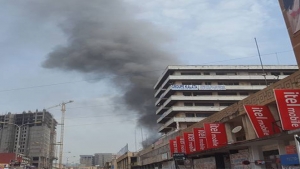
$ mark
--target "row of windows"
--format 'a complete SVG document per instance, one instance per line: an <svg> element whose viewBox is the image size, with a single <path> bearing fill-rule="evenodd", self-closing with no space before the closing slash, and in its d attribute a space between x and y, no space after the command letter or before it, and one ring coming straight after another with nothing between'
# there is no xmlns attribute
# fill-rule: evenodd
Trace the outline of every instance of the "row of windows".
<svg viewBox="0 0 300 169"><path fill-rule="evenodd" d="M216 105L213 103L206 103L192 102L184 102L184 106L208 106L212 107ZM219 103L219 106L229 106L235 103L233 102L225 102L223 103Z"/></svg>
<svg viewBox="0 0 300 169"><path fill-rule="evenodd" d="M213 113L185 113L185 117L207 117L211 115Z"/></svg>
<svg viewBox="0 0 300 169"><path fill-rule="evenodd" d="M182 82L182 85L212 85L212 82ZM240 83L238 82L219 82L217 83L213 83L213 85L229 85L227 86L236 85L240 85ZM266 85L265 81L261 81L259 82L252 82L248 83L248 85L253 85L251 86L258 85ZM273 84L273 82L267 82L267 85L269 85ZM246 85L246 84L242 84L245 85ZM245 83L244 81L243 83Z"/></svg>
<svg viewBox="0 0 300 169"><path fill-rule="evenodd" d="M209 95L213 95L213 93L211 92L183 92L183 95L186 96L202 96ZM250 94L247 92L217 92L217 95L222 95L220 96L225 95L227 96L232 95L238 95L238 94L243 96L247 96Z"/></svg>
<svg viewBox="0 0 300 169"><path fill-rule="evenodd" d="M216 73L208 72L181 72L181 75L215 75L213 74L218 75L237 75L240 73L238 72L214 72ZM264 72L266 73L258 72L243 72L242 74L248 73L248 75L264 75L262 74L271 75L277 76L280 75L290 75L294 72Z"/></svg>

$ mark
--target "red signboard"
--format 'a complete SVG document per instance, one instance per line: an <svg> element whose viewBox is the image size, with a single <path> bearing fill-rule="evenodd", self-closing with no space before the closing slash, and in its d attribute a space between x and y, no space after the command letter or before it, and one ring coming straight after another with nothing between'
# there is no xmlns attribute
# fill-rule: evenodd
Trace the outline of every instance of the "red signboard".
<svg viewBox="0 0 300 169"><path fill-rule="evenodd" d="M294 145L287 145L289 146L285 146L286 155L287 154L296 154L297 153L296 146Z"/></svg>
<svg viewBox="0 0 300 169"><path fill-rule="evenodd" d="M206 137L204 128L193 128L193 132L195 140L195 151L202 151L206 149Z"/></svg>
<svg viewBox="0 0 300 169"><path fill-rule="evenodd" d="M276 126L274 117L267 106L251 105L244 105L244 107L252 124L253 128L254 127L257 137L260 138L265 136L269 136L280 132L280 130L278 126Z"/></svg>
<svg viewBox="0 0 300 169"><path fill-rule="evenodd" d="M172 157L173 155L173 153L178 153L178 149L177 142L176 140L169 140L170 153Z"/></svg>
<svg viewBox="0 0 300 169"><path fill-rule="evenodd" d="M225 126L223 123L206 123L205 125L204 123L204 128L206 135L207 147L208 149L212 148L216 148L221 147L227 145L227 138Z"/></svg>
<svg viewBox="0 0 300 169"><path fill-rule="evenodd" d="M276 100L279 113L282 125L282 129L285 130L292 130L300 128L300 90L298 89L274 89L275 98Z"/></svg>
<svg viewBox="0 0 300 169"><path fill-rule="evenodd" d="M185 146L186 154L189 154L195 151L195 143L194 134L192 133L184 133L184 138Z"/></svg>
<svg viewBox="0 0 300 169"><path fill-rule="evenodd" d="M177 136L176 138L178 149L178 153L186 153L184 139L182 136Z"/></svg>

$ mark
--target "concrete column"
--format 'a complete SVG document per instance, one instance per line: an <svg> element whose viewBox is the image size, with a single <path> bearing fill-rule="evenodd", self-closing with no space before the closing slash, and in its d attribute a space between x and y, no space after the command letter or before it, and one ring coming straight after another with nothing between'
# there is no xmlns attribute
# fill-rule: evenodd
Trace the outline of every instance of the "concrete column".
<svg viewBox="0 0 300 169"><path fill-rule="evenodd" d="M245 116L242 116L242 120L243 126L245 132L246 140L254 139L257 138L256 134L252 125L250 121L250 120L247 115L243 115Z"/></svg>
<svg viewBox="0 0 300 169"><path fill-rule="evenodd" d="M178 120L176 123L176 129L177 131L180 130L180 126Z"/></svg>
<svg viewBox="0 0 300 169"><path fill-rule="evenodd" d="M261 146L251 146L250 145L249 150L251 156L250 160L251 158L250 162L254 162L256 160L264 160L263 154ZM249 168L254 169L265 169L265 165L256 165L253 163L249 164L252 166Z"/></svg>
<svg viewBox="0 0 300 169"><path fill-rule="evenodd" d="M279 156L280 155L286 154L285 146L289 145L289 142L288 141L280 140L279 140L277 145L278 145Z"/></svg>
<svg viewBox="0 0 300 169"><path fill-rule="evenodd" d="M230 142L234 142L237 140L235 139L237 138L233 137L231 123L225 123L225 127L226 131L227 139L230 144Z"/></svg>

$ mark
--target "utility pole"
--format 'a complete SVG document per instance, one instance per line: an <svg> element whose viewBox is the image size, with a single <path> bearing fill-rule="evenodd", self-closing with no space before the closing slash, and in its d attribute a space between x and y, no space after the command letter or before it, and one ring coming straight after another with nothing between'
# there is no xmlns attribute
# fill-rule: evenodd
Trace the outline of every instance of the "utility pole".
<svg viewBox="0 0 300 169"><path fill-rule="evenodd" d="M67 102L62 102L61 104L48 108L48 109L56 107L61 106L62 117L61 118L61 124L60 122L61 128L60 142L59 147L60 145L59 154L59 169L62 169L62 165L63 151L63 147L64 131L64 121L66 109L66 106L65 105L69 103L70 103L74 102L71 100Z"/></svg>

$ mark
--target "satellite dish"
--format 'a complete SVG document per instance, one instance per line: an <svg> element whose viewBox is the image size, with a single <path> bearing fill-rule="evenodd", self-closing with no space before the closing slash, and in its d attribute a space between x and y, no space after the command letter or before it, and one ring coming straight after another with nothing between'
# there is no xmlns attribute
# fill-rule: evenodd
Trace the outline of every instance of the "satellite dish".
<svg viewBox="0 0 300 169"><path fill-rule="evenodd" d="M236 127L232 129L232 133L238 133L240 130L241 132L242 126L236 126Z"/></svg>

